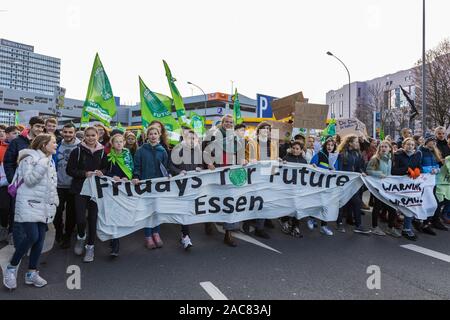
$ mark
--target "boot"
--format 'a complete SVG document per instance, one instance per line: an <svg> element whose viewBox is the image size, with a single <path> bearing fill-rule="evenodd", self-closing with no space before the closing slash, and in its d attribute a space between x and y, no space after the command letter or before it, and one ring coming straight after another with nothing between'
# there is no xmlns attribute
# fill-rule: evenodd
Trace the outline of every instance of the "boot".
<svg viewBox="0 0 450 320"><path fill-rule="evenodd" d="M229 246L232 247L237 247L237 245L232 236L231 231L226 231L225 234L224 239L224 243Z"/></svg>

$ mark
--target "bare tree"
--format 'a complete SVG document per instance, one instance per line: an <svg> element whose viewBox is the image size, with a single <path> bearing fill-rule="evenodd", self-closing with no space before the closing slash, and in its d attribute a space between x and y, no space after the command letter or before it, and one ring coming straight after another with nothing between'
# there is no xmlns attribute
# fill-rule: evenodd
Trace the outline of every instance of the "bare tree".
<svg viewBox="0 0 450 320"><path fill-rule="evenodd" d="M429 50L426 54L426 101L427 105L426 116L426 122L428 128L435 126L448 126L450 123L450 43L449 39L445 39L436 48ZM422 115L422 59L416 63L415 73L416 93L416 104L419 111Z"/></svg>

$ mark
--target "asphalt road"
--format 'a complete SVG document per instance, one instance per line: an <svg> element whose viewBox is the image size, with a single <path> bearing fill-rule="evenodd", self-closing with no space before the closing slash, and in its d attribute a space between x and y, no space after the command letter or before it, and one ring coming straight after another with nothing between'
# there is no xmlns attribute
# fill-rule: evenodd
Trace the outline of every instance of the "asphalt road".
<svg viewBox="0 0 450 320"><path fill-rule="evenodd" d="M109 243L97 243L94 263L86 264L70 250L63 250L56 247L44 256L40 269L41 274L48 282L47 286L41 289L25 286L23 276L27 264L24 260L20 269L18 288L11 292L5 289L0 290L0 300L17 299L151 299L188 300L192 299L209 300L220 297L232 300L291 299L450 299L450 232L439 232L437 237L420 234L417 242L412 243L404 239L395 239L390 237L366 236L352 233L349 225L346 233L336 233L331 237L322 236L317 229L310 232L302 222L303 239L298 239L282 234L277 223L275 230L269 230L272 239L266 240L244 236L245 240L239 239L237 249L223 245L223 235L218 231L211 236L205 235L202 224L191 227L191 237L194 245L189 253L183 250L179 242L180 228L175 225L163 225L161 234L165 244L163 249L147 250L143 244L143 232L139 232L122 239L120 257L114 260L109 257ZM81 289L68 290L66 269L72 265L80 266L81 275ZM372 275L367 273L367 268L374 265L380 268L380 289L368 290L367 279ZM400 247L411 244L434 251L432 256ZM364 215L365 225L370 223L370 215ZM6 252L4 247L0 252L0 256ZM252 238L260 242L252 243Z"/></svg>

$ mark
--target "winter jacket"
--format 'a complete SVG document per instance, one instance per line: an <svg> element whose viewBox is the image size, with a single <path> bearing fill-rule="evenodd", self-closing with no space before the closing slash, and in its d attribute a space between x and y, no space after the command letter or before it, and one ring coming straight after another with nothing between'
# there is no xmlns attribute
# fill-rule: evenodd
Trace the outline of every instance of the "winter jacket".
<svg viewBox="0 0 450 320"><path fill-rule="evenodd" d="M58 146L56 153L53 157L54 162L56 167L58 179L58 188L69 189L71 186L72 181L72 177L67 174L66 170L70 154L81 142L76 137L74 143L68 144L63 140Z"/></svg>
<svg viewBox="0 0 450 320"><path fill-rule="evenodd" d="M444 159L449 156L450 156L450 147L447 142L447 140L438 140L437 139L436 144L442 155L443 160Z"/></svg>
<svg viewBox="0 0 450 320"><path fill-rule="evenodd" d="M59 201L57 191L57 176L54 163L51 156L46 156L41 150L24 149L19 152L18 180L19 182L23 179L22 185L18 188L15 205L15 214L14 221L19 223L30 222L52 223Z"/></svg>
<svg viewBox="0 0 450 320"><path fill-rule="evenodd" d="M93 152L82 143L81 142L70 154L69 159L66 170L67 174L73 178L70 189L71 194L78 194L81 192L84 182L86 178L86 172L90 171L101 170L105 175L108 165L107 156L103 146L98 143L94 152Z"/></svg>
<svg viewBox="0 0 450 320"><path fill-rule="evenodd" d="M282 159L285 161L291 163L296 163L307 164L307 162L305 158L302 155L296 156L292 154L288 154Z"/></svg>
<svg viewBox="0 0 450 320"><path fill-rule="evenodd" d="M184 171L188 172L189 171L195 171L197 167L202 168L202 154L201 150L199 146L195 146L190 148L182 142L173 148L172 152L172 156L180 157L179 161L183 162L179 164L175 164L171 161L169 161L169 167L170 171L173 175L177 175ZM184 155L185 151L186 152L190 153L185 162Z"/></svg>
<svg viewBox="0 0 450 320"><path fill-rule="evenodd" d="M245 151L247 161L258 160L256 161L265 160L278 160L278 154L279 150L275 141L271 140L270 139L268 143L265 144L270 144L270 147L266 148L268 154L264 155L261 155L261 143L255 139L250 139L247 144L246 147L246 153Z"/></svg>
<svg viewBox="0 0 450 320"><path fill-rule="evenodd" d="M2 164L4 159L4 156L8 147L8 144L2 141L0 141L0 164Z"/></svg>
<svg viewBox="0 0 450 320"><path fill-rule="evenodd" d="M379 160L373 157L372 158L368 163L367 168L367 173L369 176L380 177L386 177L390 175L391 175L392 165L392 161L391 156L390 154L380 157L382 158L378 161ZM377 161L378 163L379 161L378 166L377 165Z"/></svg>
<svg viewBox="0 0 450 320"><path fill-rule="evenodd" d="M8 182L11 183L13 179L15 172L17 168L17 163L19 152L24 149L28 148L31 142L25 134L23 134L12 140L7 149L4 158L4 168Z"/></svg>
<svg viewBox="0 0 450 320"><path fill-rule="evenodd" d="M407 155L405 151L402 149L395 153L391 172L393 176L394 175L399 176L408 175L408 168L414 169L419 168L422 172L421 161L421 152L416 152L410 156Z"/></svg>
<svg viewBox="0 0 450 320"><path fill-rule="evenodd" d="M314 149L307 149L305 153L305 158L308 164L312 162L311 161L315 154Z"/></svg>
<svg viewBox="0 0 450 320"><path fill-rule="evenodd" d="M421 153L421 165L422 169L421 172L426 173L431 173L435 168L438 172L439 170L439 164L434 154L431 150L424 146L421 146L418 152Z"/></svg>
<svg viewBox="0 0 450 320"><path fill-rule="evenodd" d="M134 160L134 165L133 178L143 180L156 178L165 176L164 175L161 169L161 165L163 165L164 169L168 171L168 156L167 152L161 144L153 146L147 143L137 150Z"/></svg>
<svg viewBox="0 0 450 320"><path fill-rule="evenodd" d="M445 158L445 160L444 164L442 167L440 172L437 176L436 185L436 196L439 202L441 202L445 200L449 200L450 202L450 156L449 156Z"/></svg>
<svg viewBox="0 0 450 320"><path fill-rule="evenodd" d="M365 164L360 152L356 150L347 150L339 154L338 159L338 170L341 171L352 172L356 172L363 173L365 170Z"/></svg>
<svg viewBox="0 0 450 320"><path fill-rule="evenodd" d="M329 154L326 150L322 150L318 152L320 153L315 154L311 160L310 164L315 164L317 167L325 169L333 170L339 168L339 162L337 157L334 159L336 159L334 163L330 163Z"/></svg>

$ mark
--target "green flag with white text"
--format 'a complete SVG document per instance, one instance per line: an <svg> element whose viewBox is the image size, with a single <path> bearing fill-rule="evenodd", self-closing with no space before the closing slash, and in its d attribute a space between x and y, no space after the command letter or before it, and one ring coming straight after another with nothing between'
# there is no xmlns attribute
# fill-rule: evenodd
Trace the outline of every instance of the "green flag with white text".
<svg viewBox="0 0 450 320"><path fill-rule="evenodd" d="M109 127L110 122L117 112L115 100L109 80L97 53L92 70L89 84L86 99L84 105L84 109L87 114L97 119Z"/></svg>
<svg viewBox="0 0 450 320"><path fill-rule="evenodd" d="M239 98L237 89L236 88L234 97L233 114L233 118L235 125L241 124L244 121L242 117L241 112Z"/></svg>
<svg viewBox="0 0 450 320"><path fill-rule="evenodd" d="M164 66L166 73L166 77L167 77L171 93L175 107L178 120L180 124L189 126L189 119L187 118L183 100L180 93L175 84L176 79L173 77L170 69L168 65L164 59L163 61Z"/></svg>
<svg viewBox="0 0 450 320"><path fill-rule="evenodd" d="M170 143L175 144L179 142L181 128L178 122L173 117L170 109L171 101L169 97L153 92L148 88L139 76L140 90L141 110L142 124L144 129L147 129L152 121L157 120L163 123L169 134ZM161 101L165 101L165 104Z"/></svg>

